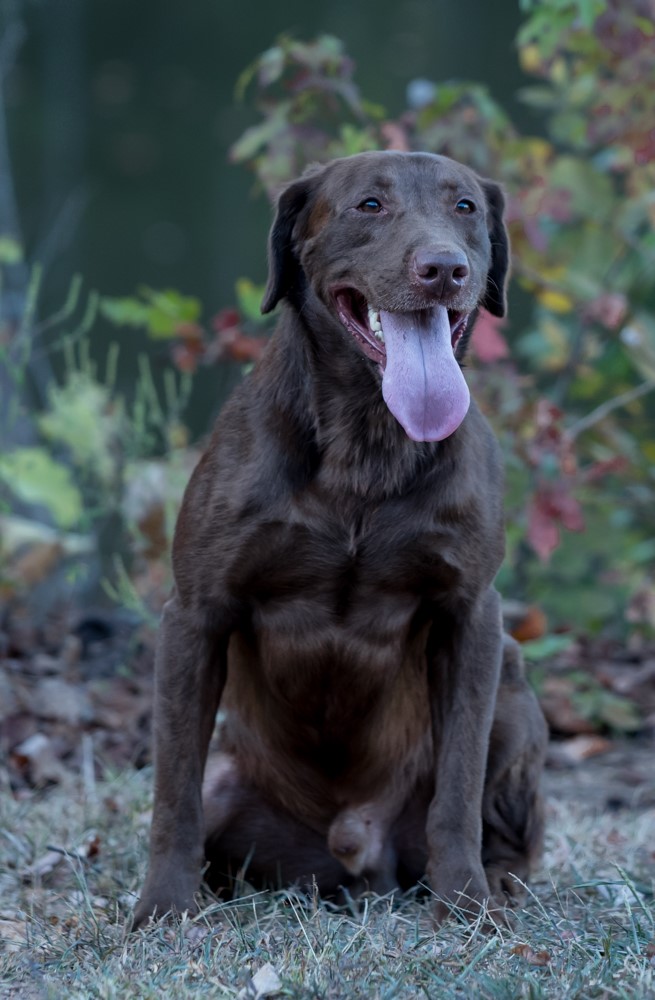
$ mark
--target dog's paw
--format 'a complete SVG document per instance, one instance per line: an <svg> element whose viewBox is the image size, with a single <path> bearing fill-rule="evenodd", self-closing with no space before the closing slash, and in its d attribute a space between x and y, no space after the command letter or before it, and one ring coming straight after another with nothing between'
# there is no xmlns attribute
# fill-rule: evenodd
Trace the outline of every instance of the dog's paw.
<svg viewBox="0 0 655 1000"><path fill-rule="evenodd" d="M172 900L169 894L163 894L158 898L149 897L140 899L133 912L131 929L136 930L149 924L161 920L181 918L184 914L195 915L198 911L198 905L193 901L189 903Z"/></svg>
<svg viewBox="0 0 655 1000"><path fill-rule="evenodd" d="M490 928L507 926L508 922L505 905L499 902L491 890L484 871L481 866L472 866L468 868L444 868L435 865L428 873L428 881L435 898L432 908L433 919L438 926L450 918L474 921L482 916L483 926Z"/></svg>
<svg viewBox="0 0 655 1000"><path fill-rule="evenodd" d="M133 912L132 931L142 927L151 922L168 917L181 917L184 912L194 915L199 910L194 895L197 888L194 880L187 878L173 877L152 879L148 877L140 898Z"/></svg>
<svg viewBox="0 0 655 1000"><path fill-rule="evenodd" d="M435 927L439 927L449 920L466 921L472 924L479 924L480 931L487 933L502 930L511 930L515 922L514 915L505 902L499 902L491 897L471 897L468 893L456 894L453 901L436 898L432 906L432 919Z"/></svg>
<svg viewBox="0 0 655 1000"><path fill-rule="evenodd" d="M485 871L489 886L491 897L504 908L509 907L516 908L523 905L527 899L528 893L524 881L519 877L511 874L512 866L492 863L485 866ZM517 869L526 867L517 865Z"/></svg>

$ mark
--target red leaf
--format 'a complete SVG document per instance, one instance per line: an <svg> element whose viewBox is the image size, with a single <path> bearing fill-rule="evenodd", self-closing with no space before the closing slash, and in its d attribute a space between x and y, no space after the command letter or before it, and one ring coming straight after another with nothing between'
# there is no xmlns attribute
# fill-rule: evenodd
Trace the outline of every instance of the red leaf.
<svg viewBox="0 0 655 1000"><path fill-rule="evenodd" d="M240 334L230 342L225 345L225 356L231 360L244 363L257 361L261 356L268 341L266 337L256 337Z"/></svg>
<svg viewBox="0 0 655 1000"><path fill-rule="evenodd" d="M381 127L381 133L385 142L385 148L391 150L409 151L411 149L406 131L400 123L390 121L384 123Z"/></svg>
<svg viewBox="0 0 655 1000"><path fill-rule="evenodd" d="M555 439L559 440L563 431L559 425L564 415L562 410L546 398L542 397L537 402L535 410L535 422L539 431L546 432Z"/></svg>
<svg viewBox="0 0 655 1000"><path fill-rule="evenodd" d="M233 308L225 308L217 313L211 320L211 325L216 332L220 332L238 326L240 321L240 317L238 311Z"/></svg>
<svg viewBox="0 0 655 1000"><path fill-rule="evenodd" d="M190 346L184 343L181 343L174 346L172 350L172 358L175 365L181 372L188 373L194 373L198 367L199 353L197 350L193 350Z"/></svg>
<svg viewBox="0 0 655 1000"><path fill-rule="evenodd" d="M585 525L581 505L575 497L568 493L561 491L554 496L555 503L554 510L559 517L564 527L571 531L584 531Z"/></svg>
<svg viewBox="0 0 655 1000"><path fill-rule="evenodd" d="M195 343L203 340L204 332L202 328L198 323L186 322L178 325L176 329L176 333L182 340Z"/></svg>
<svg viewBox="0 0 655 1000"><path fill-rule="evenodd" d="M553 518L549 508L542 503L538 495L532 499L528 509L528 524L527 537L532 547L542 561L547 561L552 553L558 546L560 538L560 533L556 522Z"/></svg>
<svg viewBox="0 0 655 1000"><path fill-rule="evenodd" d="M588 303L584 311L585 318L596 321L611 330L618 329L625 320L628 310L628 299L621 293L605 293Z"/></svg>
<svg viewBox="0 0 655 1000"><path fill-rule="evenodd" d="M485 363L490 363L509 356L509 346L499 330L504 324L504 320L493 316L482 308L480 312L474 328L472 340L473 347L478 358Z"/></svg>
<svg viewBox="0 0 655 1000"><path fill-rule="evenodd" d="M541 484L533 497L528 509L528 540L539 557L545 561L559 544L560 537L559 524L571 531L583 531L585 526L581 505L570 492L566 480L553 483Z"/></svg>
<svg viewBox="0 0 655 1000"><path fill-rule="evenodd" d="M596 461L584 470L584 480L588 483L594 482L602 478L607 475L614 474L624 471L628 467L629 463L625 456L617 456L608 459Z"/></svg>

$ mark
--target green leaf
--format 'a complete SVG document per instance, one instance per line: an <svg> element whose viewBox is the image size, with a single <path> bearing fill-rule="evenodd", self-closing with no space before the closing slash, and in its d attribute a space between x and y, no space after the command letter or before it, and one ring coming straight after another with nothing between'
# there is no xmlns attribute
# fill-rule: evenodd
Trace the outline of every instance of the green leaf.
<svg viewBox="0 0 655 1000"><path fill-rule="evenodd" d="M591 30L597 17L602 13L605 8L605 0L577 0L577 4L579 13L579 19L581 24L587 31Z"/></svg>
<svg viewBox="0 0 655 1000"><path fill-rule="evenodd" d="M639 312L632 319L629 325L625 326L620 334L622 343L632 362L643 377L655 384L655 318L644 312Z"/></svg>
<svg viewBox="0 0 655 1000"><path fill-rule="evenodd" d="M58 526L65 528L73 527L80 519L82 512L82 498L72 480L69 470L62 464L54 460L44 449L36 447L27 447L18 449L0 456L0 478L16 497L24 502L44 506L51 512Z"/></svg>
<svg viewBox="0 0 655 1000"><path fill-rule="evenodd" d="M647 17L635 16L634 23L637 28L645 35L649 38L655 34L655 23Z"/></svg>
<svg viewBox="0 0 655 1000"><path fill-rule="evenodd" d="M525 659L534 662L547 659L565 651L573 644L573 638L569 635L562 635L550 634L537 639L522 644L522 649Z"/></svg>
<svg viewBox="0 0 655 1000"><path fill-rule="evenodd" d="M265 285L258 285L246 278L241 278L237 280L235 287L237 302L240 312L248 319L255 322L264 322L261 312L261 303L264 295Z"/></svg>
<svg viewBox="0 0 655 1000"><path fill-rule="evenodd" d="M613 729L623 732L638 732L644 724L636 706L632 701L617 696L607 692L603 692L603 697L598 706L597 712L599 720Z"/></svg>
<svg viewBox="0 0 655 1000"><path fill-rule="evenodd" d="M115 298L103 297L100 302L100 310L103 315L118 326L133 326L145 328L153 339L167 339L175 336L181 324L197 322L201 314L201 305L198 299L185 296L174 290L156 291L144 286L139 291L141 299L135 297Z"/></svg>
<svg viewBox="0 0 655 1000"><path fill-rule="evenodd" d="M259 81L262 86L268 86L280 79L284 69L285 59L285 51L279 46L275 46L265 51L258 61L258 69Z"/></svg>
<svg viewBox="0 0 655 1000"><path fill-rule="evenodd" d="M23 252L21 244L13 237L9 235L0 235L0 264L10 265L20 263L23 259Z"/></svg>
<svg viewBox="0 0 655 1000"><path fill-rule="evenodd" d="M557 158L550 172L549 183L551 187L564 189L570 193L572 207L574 211L593 220L600 220L607 216L613 203L612 180L587 161L573 156L564 155Z"/></svg>
<svg viewBox="0 0 655 1000"><path fill-rule="evenodd" d="M368 128L358 128L350 124L345 124L341 126L339 140L329 145L329 156L348 156L380 147L372 130Z"/></svg>
<svg viewBox="0 0 655 1000"><path fill-rule="evenodd" d="M232 162L243 162L249 160L270 143L288 127L292 104L288 101L281 101L263 122L247 129L242 135L230 148L229 155Z"/></svg>
<svg viewBox="0 0 655 1000"><path fill-rule="evenodd" d="M148 306L134 297L117 298L101 297L99 306L101 314L117 326L127 326L146 327L148 320Z"/></svg>
<svg viewBox="0 0 655 1000"><path fill-rule="evenodd" d="M147 326L149 332L153 339L170 338L176 334L180 325L187 323L196 323L201 314L201 305L198 299L184 296L175 290L157 291L145 287L139 290L144 297L150 300L150 305Z"/></svg>
<svg viewBox="0 0 655 1000"><path fill-rule="evenodd" d="M41 431L48 440L65 445L70 451L74 462L81 469L92 474L104 483L110 483L116 472L116 444L119 439L122 423L122 412L120 407L110 405L109 390L85 372L72 372L64 386L54 386L50 388L48 410L37 419Z"/></svg>

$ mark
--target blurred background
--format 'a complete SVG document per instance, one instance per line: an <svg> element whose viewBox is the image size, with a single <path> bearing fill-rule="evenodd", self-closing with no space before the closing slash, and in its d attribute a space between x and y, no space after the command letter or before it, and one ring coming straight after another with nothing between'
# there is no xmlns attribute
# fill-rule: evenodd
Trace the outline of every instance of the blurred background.
<svg viewBox="0 0 655 1000"><path fill-rule="evenodd" d="M184 9L172 0L66 0L0 0L0 650L19 672L45 654L63 670L65 643L79 649L72 671L95 650L99 672L135 671L135 650L144 650L143 671L151 669L151 636L171 582L169 549L182 491L222 401L260 355L275 322L259 315L272 202L279 188L309 162L374 148L425 149L453 156L505 185L514 255L509 320L504 324L483 313L474 334L467 378L501 441L506 456L508 552L499 580L509 629L522 641L554 730L642 732L655 720L655 134L655 13L649 0L521 0L494 5L478 0L367 0L323 3L198 0Z"/></svg>
<svg viewBox="0 0 655 1000"><path fill-rule="evenodd" d="M71 274L81 272L87 285L109 295L125 295L139 284L177 288L200 298L210 311L232 302L235 279L246 274L263 281L269 210L264 199L254 200L252 178L228 162L229 149L256 116L251 104L235 99L236 82L242 71L284 31L304 41L326 32L338 36L357 67L357 82L363 93L396 116L405 108L407 86L414 79L478 79L487 83L499 101L525 120L529 116L514 94L526 80L519 67L514 41L519 22L519 8L514 2L493 7L478 0L455 4L422 0L307 3L291 0L274 5L248 0L237 5L216 0L197 0L187 11L173 0L72 0L63 4L3 2L5 17L18 35L13 65L4 82L5 111L22 236L27 253L48 265L44 291L54 308L66 293Z"/></svg>

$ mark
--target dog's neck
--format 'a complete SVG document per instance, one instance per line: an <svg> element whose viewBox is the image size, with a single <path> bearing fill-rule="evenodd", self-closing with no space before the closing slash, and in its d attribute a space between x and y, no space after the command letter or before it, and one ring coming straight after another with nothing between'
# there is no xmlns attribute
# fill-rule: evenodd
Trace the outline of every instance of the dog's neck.
<svg viewBox="0 0 655 1000"><path fill-rule="evenodd" d="M349 494L374 502L405 492L416 485L421 473L448 459L450 443L417 443L409 439L383 400L380 377L371 364L346 338L344 331L321 304L299 314L288 304L275 335L274 360L279 388L278 399L293 400L294 424L309 447L311 441L317 456L313 478L322 488L341 496Z"/></svg>

